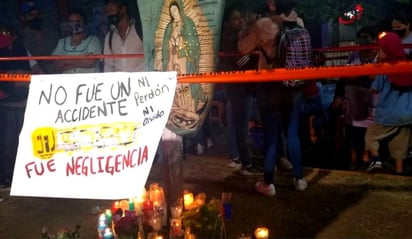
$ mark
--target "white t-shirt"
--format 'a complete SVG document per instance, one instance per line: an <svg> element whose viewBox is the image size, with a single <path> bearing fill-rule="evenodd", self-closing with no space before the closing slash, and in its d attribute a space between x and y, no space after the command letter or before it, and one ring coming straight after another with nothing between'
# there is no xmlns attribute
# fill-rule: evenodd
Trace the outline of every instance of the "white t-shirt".
<svg viewBox="0 0 412 239"><path fill-rule="evenodd" d="M112 27L113 33L108 32L105 38L104 53L105 55L116 54L143 54L144 52L143 43L137 33L134 25L134 21L130 21L130 23L126 33L126 37L123 41L116 28ZM104 63L104 72L137 72L144 71L145 67L144 58L142 57L130 58L105 58ZM110 47L110 37L112 37Z"/></svg>
<svg viewBox="0 0 412 239"><path fill-rule="evenodd" d="M404 44L412 44L412 33L411 33L406 37L402 40L403 45ZM412 53L412 48L405 48L405 53L410 56Z"/></svg>
<svg viewBox="0 0 412 239"><path fill-rule="evenodd" d="M101 54L102 49L101 44L97 37L93 36L89 36L85 39L77 46L71 46L71 36L64 38L60 39L57 45L52 54L53 55L96 55ZM77 67L61 72L66 74L75 73L91 73L100 72L99 67L97 61L95 66L90 68L85 68Z"/></svg>

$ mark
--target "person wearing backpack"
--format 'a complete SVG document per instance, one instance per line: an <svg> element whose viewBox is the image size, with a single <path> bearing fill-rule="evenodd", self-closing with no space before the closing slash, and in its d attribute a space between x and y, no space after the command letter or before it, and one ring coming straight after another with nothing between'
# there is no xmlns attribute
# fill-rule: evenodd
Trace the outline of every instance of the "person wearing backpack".
<svg viewBox="0 0 412 239"><path fill-rule="evenodd" d="M142 31L139 17L135 19L131 17L130 18L128 5L126 0L106 0L106 10L108 22L110 23L110 30L106 35L104 45L103 54L107 55L114 54L144 54ZM137 72L144 71L145 67L144 57L137 57L135 58L105 58L104 63L104 72L116 72L120 71L131 72Z"/></svg>
<svg viewBox="0 0 412 239"><path fill-rule="evenodd" d="M412 121L412 73L399 73L401 74L378 75L372 83L371 90L378 95L375 114L375 120L367 129L365 137L365 145L366 149L369 153L369 158L363 160L370 162L367 172L372 172L383 167L379 152L379 148L381 143L386 141L387 143L390 155L395 161L395 174L404 174L404 161L407 157ZM407 56L403 49L401 40L396 33L392 32L384 33L379 34L378 44L380 49L378 54L379 62L387 62L392 64L396 64L396 62L406 60Z"/></svg>
<svg viewBox="0 0 412 239"><path fill-rule="evenodd" d="M282 82L259 83L257 91L257 102L263 123L264 135L264 181L255 183L255 190L260 193L267 196L274 196L276 192L273 182L275 165L279 148L279 142L282 132L282 127L284 127L288 150L288 155L291 160L293 165L294 187L297 191L304 191L307 187L307 182L303 179L302 156L302 152L300 143L299 126L300 107L302 103L303 95L303 83L296 81ZM269 8L275 10L276 16L265 17L260 19L244 34L242 34L238 42L239 50L243 53L249 52L258 47L261 52L259 62L259 69L270 69L274 67L304 67L312 65L310 37L306 29L298 25L296 12L293 10L297 1L292 1L280 0L276 1L276 4L271 0L268 3ZM299 50L290 43L294 43L300 46ZM285 35L288 29L294 29ZM285 57L287 56L293 56L293 58Z"/></svg>

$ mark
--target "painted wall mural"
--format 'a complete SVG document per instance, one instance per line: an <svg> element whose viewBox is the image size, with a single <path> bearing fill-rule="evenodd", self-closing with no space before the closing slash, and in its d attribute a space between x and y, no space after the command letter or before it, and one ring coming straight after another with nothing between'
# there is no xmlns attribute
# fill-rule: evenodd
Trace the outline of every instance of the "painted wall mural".
<svg viewBox="0 0 412 239"><path fill-rule="evenodd" d="M154 0L150 1L138 0L139 9L142 23L145 52L145 59L148 70L159 71L175 71L179 74L203 73L215 71L222 17L224 6L224 0ZM175 97L167 127L171 130L180 135L194 134L203 123L213 96L213 84L199 83L179 83L176 89Z"/></svg>

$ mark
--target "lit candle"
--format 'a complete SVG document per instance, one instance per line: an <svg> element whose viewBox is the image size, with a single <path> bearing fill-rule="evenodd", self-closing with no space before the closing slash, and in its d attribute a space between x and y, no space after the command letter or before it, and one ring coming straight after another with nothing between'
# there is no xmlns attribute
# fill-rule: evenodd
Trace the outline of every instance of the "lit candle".
<svg viewBox="0 0 412 239"><path fill-rule="evenodd" d="M153 202L149 200L146 200L143 204L143 212L144 220L145 222L149 222L150 218L152 217L154 213Z"/></svg>
<svg viewBox="0 0 412 239"><path fill-rule="evenodd" d="M137 215L141 215L142 213L143 208L143 204L145 200L146 194L144 193L141 194L143 195L140 195L134 198L134 205L135 211Z"/></svg>
<svg viewBox="0 0 412 239"><path fill-rule="evenodd" d="M119 209L120 207L123 211L128 210L129 210L129 201L127 200L121 200L119 203Z"/></svg>
<svg viewBox="0 0 412 239"><path fill-rule="evenodd" d="M184 206L186 210L191 209L191 207L194 201L193 195L194 194L186 191L184 194Z"/></svg>
<svg viewBox="0 0 412 239"><path fill-rule="evenodd" d="M119 201L115 201L114 203L113 201L112 208L112 214L115 214L119 207Z"/></svg>
<svg viewBox="0 0 412 239"><path fill-rule="evenodd" d="M182 204L180 203L175 203L170 206L171 218L180 218L182 214Z"/></svg>
<svg viewBox="0 0 412 239"><path fill-rule="evenodd" d="M170 219L170 223L171 235L174 236L179 236L181 234L182 226L181 219L179 218L172 218L174 219Z"/></svg>
<svg viewBox="0 0 412 239"><path fill-rule="evenodd" d="M206 194L204 193L201 193L197 194L195 198L195 202L197 206L201 207L205 204L206 198Z"/></svg>
<svg viewBox="0 0 412 239"><path fill-rule="evenodd" d="M153 183L150 185L149 198L152 202L153 201L155 209L156 208L162 206L165 200L164 199L164 193L163 188L158 185L160 184L154 183Z"/></svg>
<svg viewBox="0 0 412 239"><path fill-rule="evenodd" d="M150 224L155 232L158 232L162 227L161 217L158 215L154 215L150 220L149 224Z"/></svg>
<svg viewBox="0 0 412 239"><path fill-rule="evenodd" d="M258 239L268 239L269 237L269 232L268 228L264 227L260 227L255 230L255 238Z"/></svg>
<svg viewBox="0 0 412 239"><path fill-rule="evenodd" d="M146 200L143 204L143 209L146 210L153 210L153 202L149 200Z"/></svg>

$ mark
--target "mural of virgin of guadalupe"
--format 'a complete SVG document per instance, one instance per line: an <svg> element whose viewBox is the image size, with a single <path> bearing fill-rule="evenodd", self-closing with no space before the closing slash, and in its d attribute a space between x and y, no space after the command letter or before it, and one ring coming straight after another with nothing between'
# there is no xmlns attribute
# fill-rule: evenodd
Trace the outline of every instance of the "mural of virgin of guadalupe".
<svg viewBox="0 0 412 239"><path fill-rule="evenodd" d="M178 74L187 73L195 73L199 72L200 47L198 34L194 22L181 11L180 7L176 1L170 3L169 12L171 20L166 26L162 48L163 70L177 71Z"/></svg>
<svg viewBox="0 0 412 239"><path fill-rule="evenodd" d="M173 1L169 3L168 12L170 16L170 20L167 24L164 32L161 52L162 58L162 71L175 71L179 74L192 73L198 73L201 53L199 35L195 24L192 19L185 15L177 1ZM198 83L194 84L179 83L176 89L176 93L172 108L167 125L167 128L180 135L195 134L199 129L206 115L212 90Z"/></svg>

